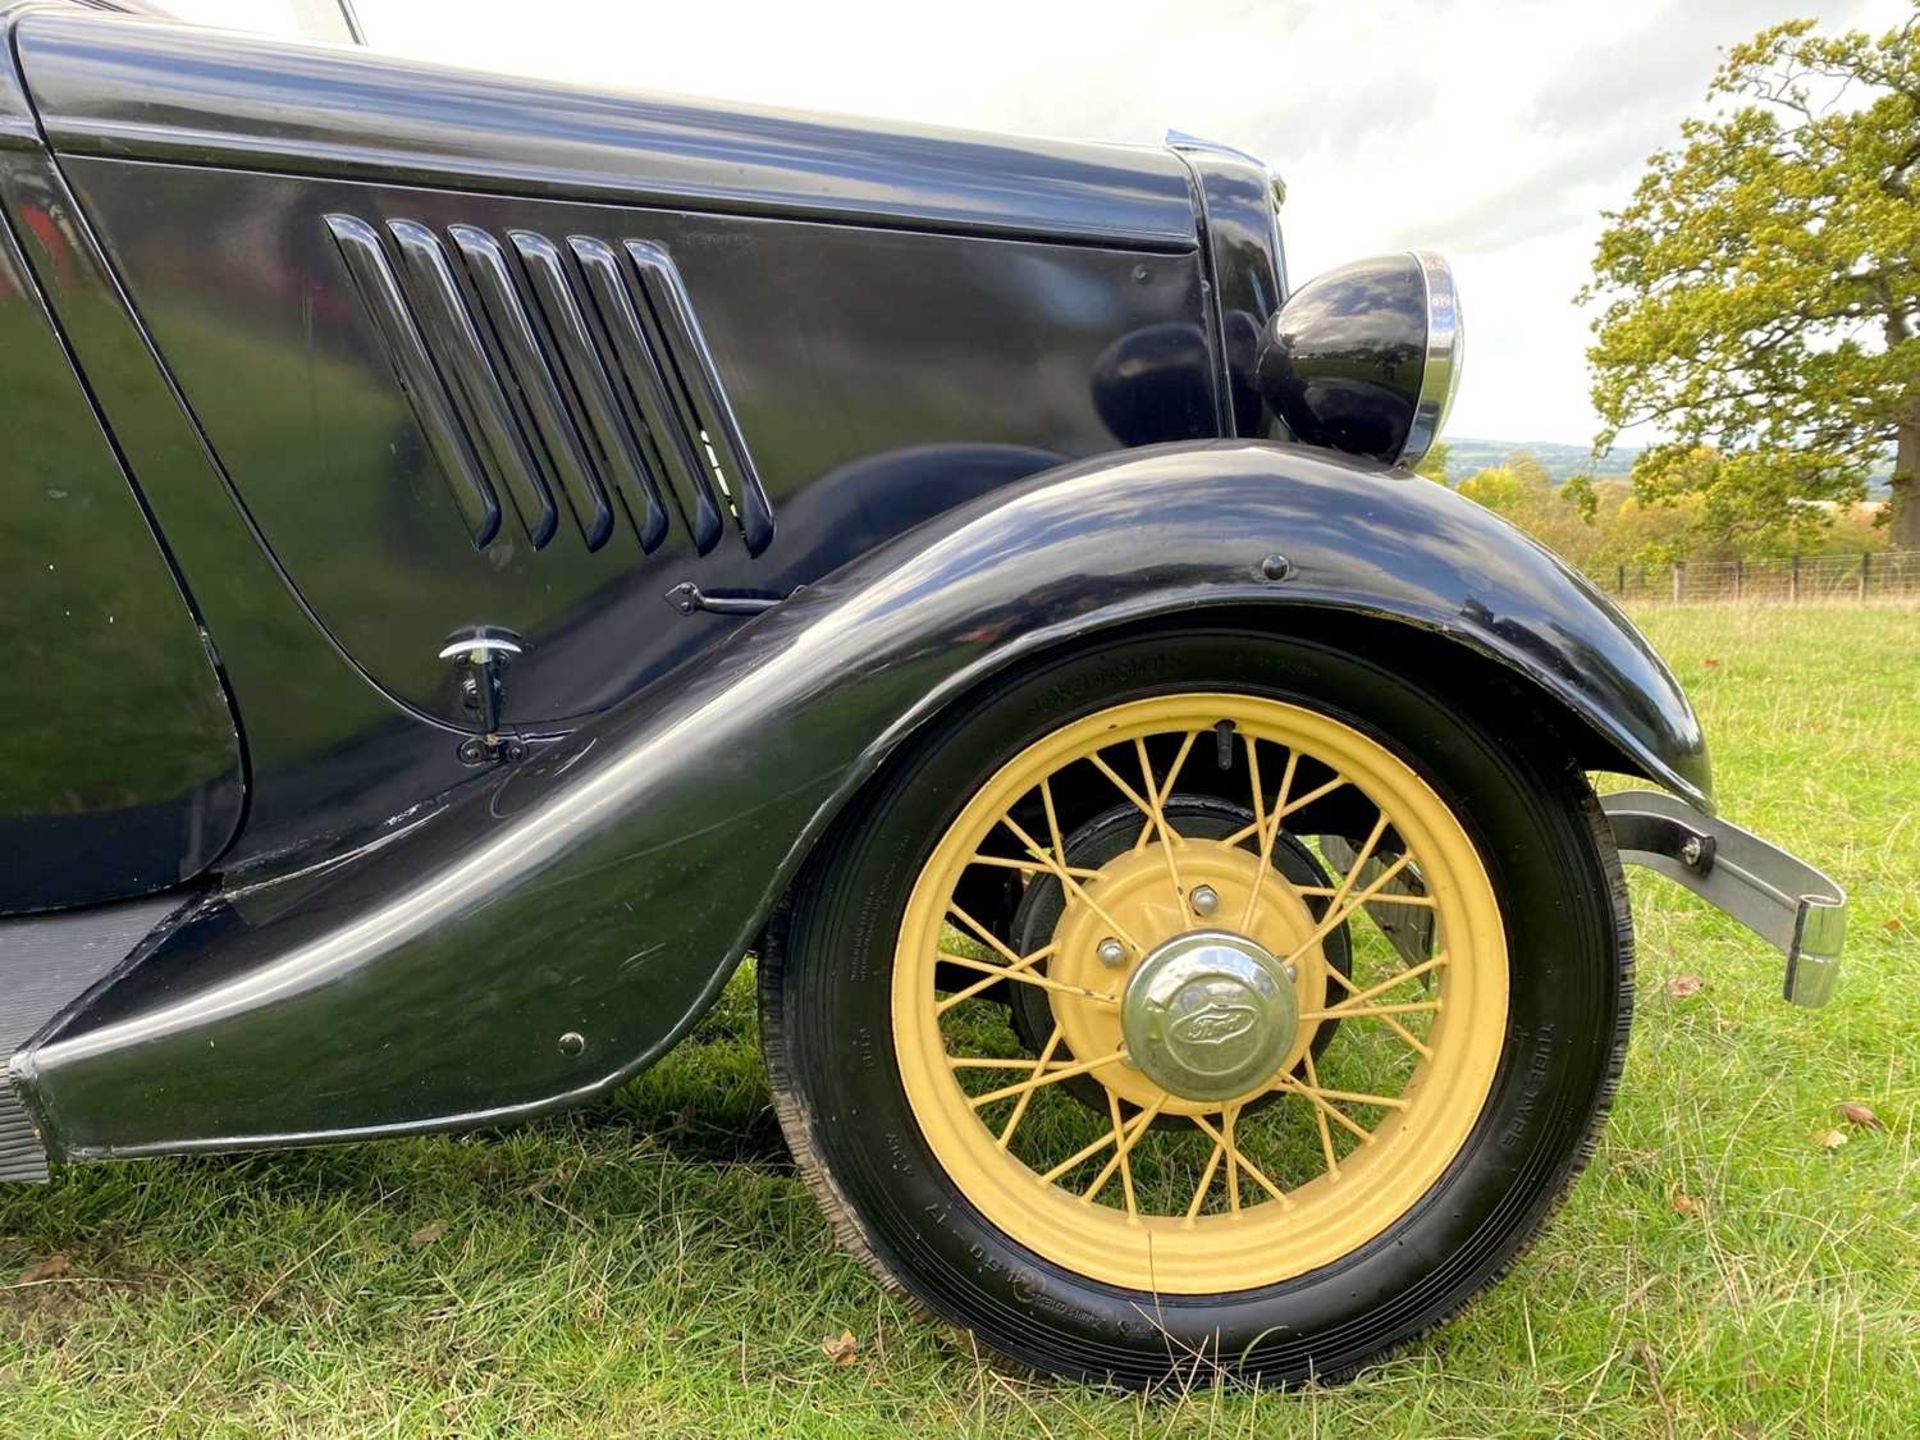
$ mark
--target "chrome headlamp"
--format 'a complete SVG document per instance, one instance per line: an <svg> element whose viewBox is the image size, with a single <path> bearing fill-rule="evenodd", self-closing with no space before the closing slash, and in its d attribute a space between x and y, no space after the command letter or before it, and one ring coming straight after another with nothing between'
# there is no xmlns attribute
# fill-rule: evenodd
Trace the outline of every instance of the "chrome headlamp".
<svg viewBox="0 0 1920 1440"><path fill-rule="evenodd" d="M1321 275L1294 293L1266 324L1257 366L1258 385L1268 405L1300 442L1409 467L1419 464L1438 436L1457 389L1461 369L1463 333L1454 281L1445 259L1429 252L1407 252L1354 262Z"/></svg>

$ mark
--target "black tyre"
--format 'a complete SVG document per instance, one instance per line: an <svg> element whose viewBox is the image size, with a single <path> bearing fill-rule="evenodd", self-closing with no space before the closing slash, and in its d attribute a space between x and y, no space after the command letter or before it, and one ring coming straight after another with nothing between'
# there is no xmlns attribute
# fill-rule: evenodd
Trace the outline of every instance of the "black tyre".
<svg viewBox="0 0 1920 1440"><path fill-rule="evenodd" d="M1544 733L1508 708L1500 728L1442 687L1315 644L1235 630L1125 637L1041 664L958 707L881 775L822 846L762 959L763 1036L780 1118L797 1161L848 1244L879 1274L1005 1356L1057 1374L1130 1384L1341 1377L1431 1327L1503 1272L1560 1199L1588 1156L1624 1059L1630 1002L1631 928L1612 840L1582 775L1563 759L1507 737ZM1116 840L1116 804L1139 812Z"/></svg>

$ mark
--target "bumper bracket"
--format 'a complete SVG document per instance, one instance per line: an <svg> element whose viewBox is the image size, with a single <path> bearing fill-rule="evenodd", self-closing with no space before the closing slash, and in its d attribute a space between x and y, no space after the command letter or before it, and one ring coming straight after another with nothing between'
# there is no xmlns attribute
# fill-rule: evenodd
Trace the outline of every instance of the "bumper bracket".
<svg viewBox="0 0 1920 1440"><path fill-rule="evenodd" d="M1622 861L1652 869L1694 892L1771 944L1786 956L1783 995L1791 1003L1811 1007L1827 1003L1838 973L1845 932L1847 903L1844 890L1820 871L1741 828L1709 816L1677 797L1653 791L1633 791L1601 796Z"/></svg>

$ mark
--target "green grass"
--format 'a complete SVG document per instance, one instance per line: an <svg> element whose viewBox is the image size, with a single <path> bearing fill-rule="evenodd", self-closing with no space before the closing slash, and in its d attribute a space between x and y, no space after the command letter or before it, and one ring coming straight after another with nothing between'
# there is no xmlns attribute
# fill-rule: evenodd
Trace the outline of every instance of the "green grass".
<svg viewBox="0 0 1920 1440"><path fill-rule="evenodd" d="M1551 1228L1510 1277L1443 1331L1342 1388L1255 1396L1207 1391L1157 1403L1064 1385L994 1367L961 1337L920 1320L832 1249L827 1228L786 1162L768 1104L744 976L694 1038L613 1102L524 1131L277 1155L76 1169L48 1189L0 1191L0 1436L438 1433L447 1435L1278 1435L1889 1436L1911 1434L1920 1408L1920 1171L1915 1155L1920 1036L1920 612L1814 608L1649 610L1639 617L1695 697L1712 740L1726 813L1831 868L1855 899L1846 979L1828 1009L1804 1013L1777 1002L1778 962L1724 919L1649 876L1635 879L1641 1002L1624 1092L1594 1163ZM1887 1122L1885 1133L1847 1126L1834 1107L1864 1101ZM860 1343L852 1365L831 1362L820 1341L847 1329ZM67 1272L23 1285L12 1277L58 1253ZM1671 999L1669 981L1702 976L1699 992Z"/></svg>

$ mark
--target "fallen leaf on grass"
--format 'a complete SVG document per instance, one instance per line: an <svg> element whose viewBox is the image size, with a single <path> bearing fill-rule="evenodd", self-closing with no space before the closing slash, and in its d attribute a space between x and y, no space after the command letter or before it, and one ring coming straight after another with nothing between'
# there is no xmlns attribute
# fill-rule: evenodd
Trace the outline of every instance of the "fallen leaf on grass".
<svg viewBox="0 0 1920 1440"><path fill-rule="evenodd" d="M850 1330L844 1330L837 1336L830 1336L823 1340L821 1346L822 1352L837 1365L842 1367L851 1366L855 1361L859 1348L859 1342Z"/></svg>
<svg viewBox="0 0 1920 1440"><path fill-rule="evenodd" d="M1703 668L1713 669L1714 668L1720 668L1722 661L1717 658L1703 658L1702 662Z"/></svg>
<svg viewBox="0 0 1920 1440"><path fill-rule="evenodd" d="M434 1220L420 1227L409 1238L410 1245L414 1248L424 1248L435 1243L444 1237L448 1229L448 1223L444 1220Z"/></svg>
<svg viewBox="0 0 1920 1440"><path fill-rule="evenodd" d="M70 1258L65 1253L55 1253L41 1261L29 1266L18 1274L16 1283L22 1285L36 1284L55 1279L67 1274L71 1268Z"/></svg>
<svg viewBox="0 0 1920 1440"><path fill-rule="evenodd" d="M1681 975L1669 980L1665 988L1668 999L1677 1000L1688 998L1702 989L1705 983L1703 977L1692 975Z"/></svg>
<svg viewBox="0 0 1920 1440"><path fill-rule="evenodd" d="M1900 934L1904 928L1903 923L1899 917L1892 917L1884 922L1884 928L1890 933Z"/></svg>
<svg viewBox="0 0 1920 1440"><path fill-rule="evenodd" d="M1671 1204L1675 1212L1683 1216L1696 1216L1703 1213L1705 1207L1701 1201L1683 1191L1675 1191L1671 1197Z"/></svg>
<svg viewBox="0 0 1920 1440"><path fill-rule="evenodd" d="M1855 1102L1843 1102L1835 1107L1838 1114L1852 1126L1868 1129L1885 1131L1886 1125L1869 1106Z"/></svg>
<svg viewBox="0 0 1920 1440"><path fill-rule="evenodd" d="M1834 1150L1848 1143L1848 1136L1842 1131L1835 1129L1831 1129L1816 1137L1818 1143L1823 1149Z"/></svg>

